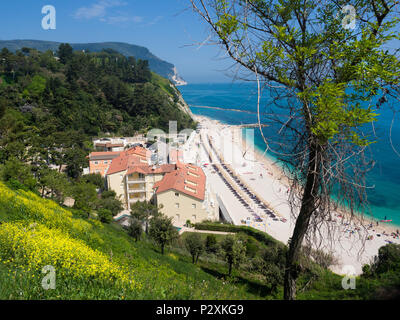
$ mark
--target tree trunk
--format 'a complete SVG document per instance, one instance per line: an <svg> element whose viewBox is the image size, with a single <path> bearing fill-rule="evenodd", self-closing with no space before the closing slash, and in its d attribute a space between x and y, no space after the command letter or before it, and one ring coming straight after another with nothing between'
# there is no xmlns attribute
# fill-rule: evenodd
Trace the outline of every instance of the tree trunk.
<svg viewBox="0 0 400 320"><path fill-rule="evenodd" d="M195 264L195 255L192 255L192 263Z"/></svg>
<svg viewBox="0 0 400 320"><path fill-rule="evenodd" d="M300 212L296 222L294 232L290 241L289 250L287 255L284 284L284 300L295 300L296 296L296 280L299 274L299 267L298 263L299 255L304 237L308 229L310 219L316 208L316 203L319 191L320 184L321 152L321 148L317 143L313 143L310 148L310 152L308 169L306 185L304 191Z"/></svg>
<svg viewBox="0 0 400 320"><path fill-rule="evenodd" d="M229 271L228 275L230 276L232 271L232 263L229 263Z"/></svg>
<svg viewBox="0 0 400 320"><path fill-rule="evenodd" d="M161 252L163 256L164 254L164 245L161 245Z"/></svg>

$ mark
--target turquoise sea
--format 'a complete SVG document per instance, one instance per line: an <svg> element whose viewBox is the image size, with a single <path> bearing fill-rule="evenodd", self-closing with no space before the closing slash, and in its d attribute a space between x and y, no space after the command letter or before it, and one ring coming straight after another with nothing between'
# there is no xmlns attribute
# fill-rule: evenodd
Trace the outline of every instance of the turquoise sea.
<svg viewBox="0 0 400 320"><path fill-rule="evenodd" d="M380 220L385 218L393 220L393 224L400 226L400 157L393 149L390 142L390 129L394 115L389 106L395 107L399 111L400 106L390 100L377 111L380 115L375 125L376 138L373 138L378 142L371 146L372 157L376 162L374 169L367 175L367 184L376 187L368 190L368 199L370 203L373 217ZM238 112L230 110L220 110L200 108L202 106L217 107L223 109L238 109L253 112L257 112L257 89L255 84L245 83L232 83L216 84L211 83L207 84L192 84L178 88L194 114L203 115L221 121L222 123L235 125L257 122L257 114ZM395 149L400 153L400 115L396 112L394 125L392 127L392 142ZM255 130L255 146L264 153L265 144L259 131ZM262 105L267 105L270 98L264 96ZM268 130L264 130L264 134L268 135ZM273 157L272 153L267 155L269 157Z"/></svg>

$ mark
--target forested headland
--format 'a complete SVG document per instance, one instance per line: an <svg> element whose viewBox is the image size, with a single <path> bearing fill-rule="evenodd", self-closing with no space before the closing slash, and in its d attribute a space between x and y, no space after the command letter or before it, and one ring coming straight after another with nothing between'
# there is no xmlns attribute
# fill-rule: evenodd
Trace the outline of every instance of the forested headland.
<svg viewBox="0 0 400 320"><path fill-rule="evenodd" d="M105 49L101 52L95 53L73 50L69 44L62 44L57 52L50 51L44 52L29 48L23 48L13 53L4 48L0 53L0 173L4 181L23 186L30 190L40 192L47 190L53 198L59 195L60 201L70 192L65 193L64 186L71 183L74 185L82 180L82 169L88 166L87 156L92 149L92 138L107 135L133 136L138 133L145 133L150 129L159 128L167 132L170 119L178 122L178 131L187 128L194 128L195 124L179 102L180 94L170 81L150 71L148 61L127 57L111 49ZM99 177L91 178L91 184L101 186ZM50 169L58 166L61 170Z"/></svg>

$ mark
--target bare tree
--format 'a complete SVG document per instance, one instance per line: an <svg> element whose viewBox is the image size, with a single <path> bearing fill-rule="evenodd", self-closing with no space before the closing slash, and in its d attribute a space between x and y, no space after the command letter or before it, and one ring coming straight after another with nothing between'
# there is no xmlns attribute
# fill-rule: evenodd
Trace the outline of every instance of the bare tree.
<svg viewBox="0 0 400 320"><path fill-rule="evenodd" d="M372 141L365 127L377 120L372 100L379 96L383 97L392 89L399 86L399 60L396 52L385 46L400 35L394 31L398 21L397 1L388 0L190 0L193 10L211 27L212 43L217 44L242 70L235 77L258 82L258 123L269 153L273 153L285 165L291 181L289 200L296 223L293 235L290 240L285 273L284 299L296 299L296 280L301 269L299 262L300 251L304 241L308 241L315 246L334 237L335 229L330 221L334 218L334 212L341 207L348 207L350 211L349 219L353 220L359 217L355 212L365 213L368 209L366 174L375 164L368 156L367 148ZM267 89L272 101L261 110L261 96ZM268 138L261 128L261 123L270 125ZM332 200L333 193L337 199Z"/></svg>

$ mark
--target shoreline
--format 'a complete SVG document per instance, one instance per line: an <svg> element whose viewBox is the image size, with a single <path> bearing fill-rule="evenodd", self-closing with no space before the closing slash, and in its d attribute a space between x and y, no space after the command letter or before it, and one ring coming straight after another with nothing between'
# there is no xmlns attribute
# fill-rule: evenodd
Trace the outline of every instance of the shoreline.
<svg viewBox="0 0 400 320"><path fill-rule="evenodd" d="M284 171L284 169L278 164L276 160L256 146L254 146L254 152L256 160L271 170L274 175L287 187L289 187L289 179ZM370 216L356 211L352 218L361 219L365 223L372 223L375 230L384 231L389 234L396 233L398 229L400 232L400 225L392 224L382 224L381 220ZM247 142L243 135L243 129L239 129L237 125L228 124L216 119L214 119L208 116L194 114L192 111L192 114L197 122L196 118L202 119L202 118L221 126L226 126L231 127L232 130L240 130L240 134L235 136L240 136L240 146L243 150L247 146ZM351 216L351 214L347 208L341 206L336 210L343 214L347 216ZM375 225L378 221L379 225ZM348 220L353 220L349 218Z"/></svg>
<svg viewBox="0 0 400 320"><path fill-rule="evenodd" d="M232 135L232 142L231 150L239 152L238 157L243 159L231 165L244 182L248 184L255 192L259 193L266 203L270 203L270 208L286 219L288 223L277 223L267 219L264 225L255 223L251 226L257 229L263 228L263 231L280 241L286 243L292 235L296 221L291 212L288 200L288 193L289 179L276 160L266 155L254 145L254 155L251 160L254 166L250 169L243 169L242 162L247 162L243 157L246 152L246 139L242 133L242 129L238 126L228 124L211 118L207 116L193 114L194 121L201 123L206 133L219 143L229 135ZM329 268L337 274L343 274L343 266L353 266L357 275L361 274L363 265L371 262L372 258L378 254L379 248L390 243L400 244L400 238L394 234L400 229L395 226L382 225L376 226L376 221L372 218L365 215L352 214L342 208L332 211L332 220L328 221L322 226L321 233L317 238L316 248L332 254L337 258L337 262ZM240 213L234 211L234 216ZM246 219L244 215L242 217L237 219ZM326 236L331 232L331 236Z"/></svg>
<svg viewBox="0 0 400 320"><path fill-rule="evenodd" d="M277 164L277 161L270 156L259 148L255 147L255 156L257 160L272 168L274 174L284 181L285 186L289 187L289 179L285 173L284 174L284 169ZM365 214L358 212L354 213L353 218L360 219L365 223L372 223L374 228L381 231L385 231L390 234L399 230L400 232L400 225L392 224L384 224L378 219ZM343 214L347 216L352 216L348 208L341 206L336 210ZM241 145L244 147L247 143L245 139L241 135ZM375 225L378 221L379 225ZM348 220L352 220L349 217Z"/></svg>

